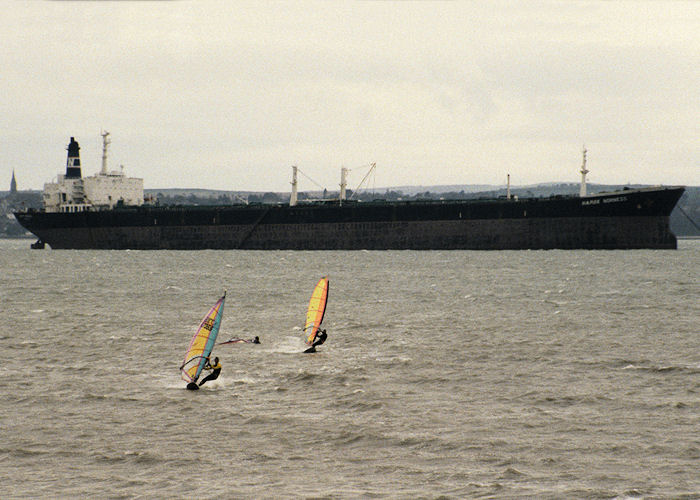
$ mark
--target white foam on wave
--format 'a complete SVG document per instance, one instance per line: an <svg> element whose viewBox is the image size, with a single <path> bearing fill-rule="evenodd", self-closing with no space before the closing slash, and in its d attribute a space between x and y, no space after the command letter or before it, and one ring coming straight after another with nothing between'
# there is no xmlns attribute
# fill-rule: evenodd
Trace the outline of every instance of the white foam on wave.
<svg viewBox="0 0 700 500"><path fill-rule="evenodd" d="M555 306L560 307L568 304L568 302L566 301L557 301L545 299L545 300L542 301L545 303L555 305Z"/></svg>
<svg viewBox="0 0 700 500"><path fill-rule="evenodd" d="M258 381L257 380L253 378L245 376L242 377L238 378L237 378L233 381L237 384L254 384Z"/></svg>
<svg viewBox="0 0 700 500"><path fill-rule="evenodd" d="M225 389L228 385L224 377L220 377L215 380L206 382L204 385L200 386L200 390L221 390Z"/></svg>
<svg viewBox="0 0 700 500"><path fill-rule="evenodd" d="M270 350L273 352L282 353L298 353L302 351L308 347L299 336L286 336L280 342L275 344L271 346Z"/></svg>

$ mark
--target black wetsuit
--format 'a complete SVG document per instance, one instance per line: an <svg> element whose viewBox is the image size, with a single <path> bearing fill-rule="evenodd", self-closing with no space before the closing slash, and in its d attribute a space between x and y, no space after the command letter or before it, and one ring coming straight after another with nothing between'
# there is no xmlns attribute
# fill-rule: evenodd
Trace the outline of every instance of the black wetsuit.
<svg viewBox="0 0 700 500"><path fill-rule="evenodd" d="M217 365L211 366L211 367L213 371L199 383L199 386L201 386L206 382L208 381L217 379L220 373L222 368L220 363L215 364Z"/></svg>
<svg viewBox="0 0 700 500"><path fill-rule="evenodd" d="M324 330L323 332L322 332L318 335L317 339L313 342L312 347L315 347L322 344L326 341L327 337L327 335Z"/></svg>
<svg viewBox="0 0 700 500"><path fill-rule="evenodd" d="M327 335L324 331L317 335L316 339L308 349L303 352L306 353L312 353L316 352L316 346L323 344L326 340L327 339Z"/></svg>

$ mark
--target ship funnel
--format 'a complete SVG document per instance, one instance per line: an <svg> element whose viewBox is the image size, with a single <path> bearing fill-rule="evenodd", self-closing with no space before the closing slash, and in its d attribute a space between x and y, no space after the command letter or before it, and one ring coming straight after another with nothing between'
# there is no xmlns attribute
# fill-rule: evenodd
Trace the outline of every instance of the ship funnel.
<svg viewBox="0 0 700 500"><path fill-rule="evenodd" d="M74 137L70 137L70 142L67 148L68 152L67 157L66 173L65 178L81 178L81 170L79 154L80 147L77 141L75 141Z"/></svg>

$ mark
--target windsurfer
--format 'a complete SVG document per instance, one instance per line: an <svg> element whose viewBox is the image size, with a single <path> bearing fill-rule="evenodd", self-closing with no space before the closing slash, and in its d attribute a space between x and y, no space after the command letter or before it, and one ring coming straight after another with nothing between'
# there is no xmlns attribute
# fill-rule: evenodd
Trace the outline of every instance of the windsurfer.
<svg viewBox="0 0 700 500"><path fill-rule="evenodd" d="M249 342L256 344L260 344L260 341L258 336L256 336Z"/></svg>
<svg viewBox="0 0 700 500"><path fill-rule="evenodd" d="M323 331L322 329L317 337L317 338L312 345L312 346L316 347L315 346L323 344L325 342L327 338L327 334L325 328Z"/></svg>
<svg viewBox="0 0 700 500"><path fill-rule="evenodd" d="M316 352L316 346L318 346L322 344L326 341L327 337L327 334L325 328L324 330L320 330L320 332L316 337L315 341L312 343L311 347L304 351L304 353L311 353Z"/></svg>
<svg viewBox="0 0 700 500"><path fill-rule="evenodd" d="M199 383L200 387L208 381L217 379L220 373L222 368L218 357L214 357L214 365L210 364L208 359L203 369L209 370L213 371Z"/></svg>

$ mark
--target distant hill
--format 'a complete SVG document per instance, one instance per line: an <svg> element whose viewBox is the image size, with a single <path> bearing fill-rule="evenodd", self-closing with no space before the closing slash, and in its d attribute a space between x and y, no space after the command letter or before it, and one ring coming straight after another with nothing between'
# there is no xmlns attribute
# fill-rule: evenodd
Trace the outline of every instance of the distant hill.
<svg viewBox="0 0 700 500"><path fill-rule="evenodd" d="M375 189L375 191L396 191L408 195L413 195L425 192L439 193L464 191L466 193L472 193L496 190L503 186L483 184L485 185L445 185L423 186L400 186L380 188Z"/></svg>
<svg viewBox="0 0 700 500"><path fill-rule="evenodd" d="M237 194L248 194L259 193L255 191L237 191L217 190L197 188L167 188L163 189L144 189L145 194L149 194L156 195L160 193L167 196L188 196L192 195L202 197L218 197L223 195L226 196Z"/></svg>
<svg viewBox="0 0 700 500"><path fill-rule="evenodd" d="M433 185L431 186L407 186L385 187L362 190L363 196L368 198L371 193L380 199L383 194L394 192L404 196L413 196L426 193L434 194L459 193L467 194L506 193L506 188L502 185ZM223 196L245 196L254 195L261 196L267 193L273 194L281 198L290 196L288 192L248 191L238 191L216 190L196 188L171 188L157 189L145 189L145 193L154 196L161 194L168 197L188 197L217 198ZM511 193L533 193L527 196L548 196L554 194L575 194L579 193L580 183L545 183L541 184L518 186L511 186ZM588 189L589 193L618 190L624 187L633 188L644 187L639 184L615 185L593 184L588 183ZM302 190L302 192L315 197L321 197L325 191L320 190ZM327 191L327 194L335 193L337 197L337 191Z"/></svg>
<svg viewBox="0 0 700 500"><path fill-rule="evenodd" d="M42 205L42 193L39 191L20 191L11 194L9 191L0 192L0 237L13 238L19 238L33 236L24 229L16 220L13 214L14 211L32 208L40 208Z"/></svg>

